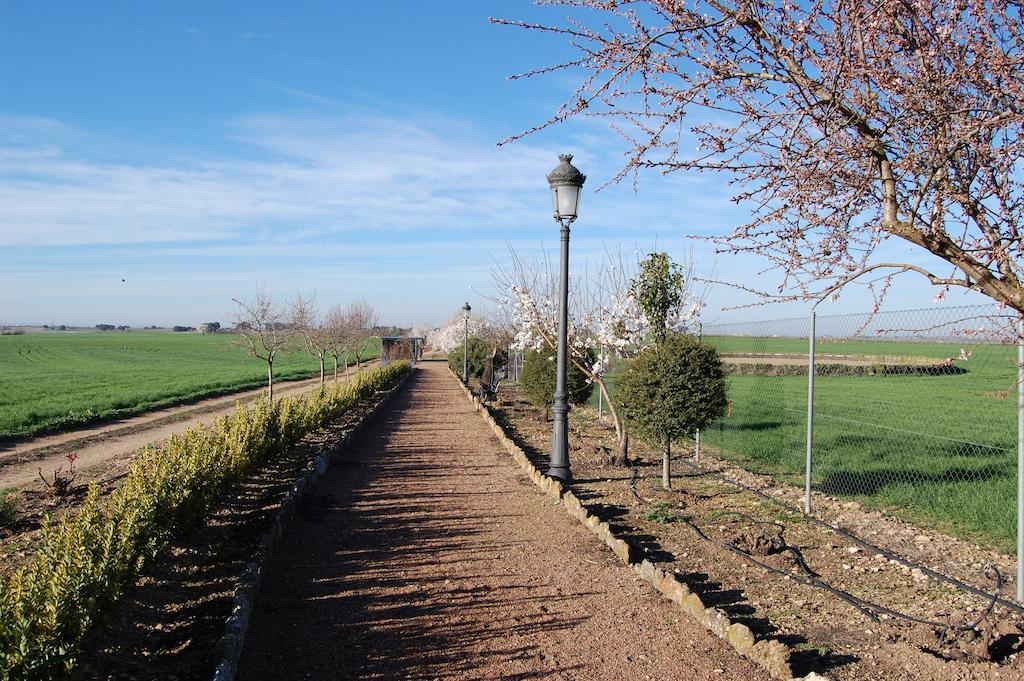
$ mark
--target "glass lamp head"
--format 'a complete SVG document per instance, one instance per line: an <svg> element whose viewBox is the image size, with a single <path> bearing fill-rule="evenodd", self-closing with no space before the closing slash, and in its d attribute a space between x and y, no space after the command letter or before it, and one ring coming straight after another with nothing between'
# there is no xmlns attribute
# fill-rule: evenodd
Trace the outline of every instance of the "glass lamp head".
<svg viewBox="0 0 1024 681"><path fill-rule="evenodd" d="M571 164L572 155L568 154L559 155L560 164L546 176L552 192L553 212L555 219L561 221L574 221L578 214L578 208L581 189L587 177Z"/></svg>

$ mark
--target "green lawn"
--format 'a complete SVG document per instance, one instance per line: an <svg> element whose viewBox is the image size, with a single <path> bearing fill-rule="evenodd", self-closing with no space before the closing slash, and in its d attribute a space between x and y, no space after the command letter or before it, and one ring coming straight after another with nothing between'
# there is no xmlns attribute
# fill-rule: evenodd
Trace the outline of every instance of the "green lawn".
<svg viewBox="0 0 1024 681"><path fill-rule="evenodd" d="M1016 403L1014 385L1016 348L1011 346L985 345L976 347L970 359L956 364L967 371L957 375L816 376L814 486L819 490L841 497L855 498L872 507L896 510L909 518L926 518L936 525L965 536L981 538L1005 549L1012 547L1016 530ZM807 398L807 376L735 376L728 378L733 413L702 433L704 440L752 470L771 473L798 482L803 479ZM958 344L871 341L819 342L817 351L822 354L944 358L958 355ZM807 353L806 340L780 338L708 337L722 352L740 354ZM1009 389L1009 397L998 394Z"/></svg>
<svg viewBox="0 0 1024 681"><path fill-rule="evenodd" d="M197 398L265 384L266 366L231 344L237 337L227 334L206 335L160 331L118 332L45 332L0 337L0 438L33 433L131 413ZM318 374L318 361L306 353L287 353L275 361L275 379L293 379ZM334 360L328 360L329 372Z"/></svg>

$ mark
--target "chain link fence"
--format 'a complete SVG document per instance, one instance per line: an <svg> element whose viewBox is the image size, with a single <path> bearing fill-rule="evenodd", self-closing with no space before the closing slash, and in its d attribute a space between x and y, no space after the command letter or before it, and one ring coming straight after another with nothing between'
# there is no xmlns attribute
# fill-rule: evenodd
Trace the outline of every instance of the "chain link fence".
<svg viewBox="0 0 1024 681"><path fill-rule="evenodd" d="M507 359L504 370L505 374L505 379L514 382L518 383L520 379L525 361L525 351L511 347L507 349Z"/></svg>
<svg viewBox="0 0 1024 681"><path fill-rule="evenodd" d="M1009 550L1015 544L1017 521L1017 347L1012 342L1016 319L990 306L977 306L813 317L704 326L703 338L718 348L729 372L729 414L702 433L702 440L745 467L804 485L809 449L813 457L809 488L837 497L855 499L870 507L892 511L986 538ZM813 384L812 427L808 428L809 383ZM812 323L814 330L812 383L810 375Z"/></svg>

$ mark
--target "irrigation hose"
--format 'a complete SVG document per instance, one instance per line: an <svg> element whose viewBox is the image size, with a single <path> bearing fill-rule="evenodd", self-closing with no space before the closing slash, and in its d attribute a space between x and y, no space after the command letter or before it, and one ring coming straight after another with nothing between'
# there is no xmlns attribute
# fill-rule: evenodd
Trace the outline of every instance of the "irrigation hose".
<svg viewBox="0 0 1024 681"><path fill-rule="evenodd" d="M919 570L928 576L956 587L962 590L987 599L995 597L994 604L1005 607L1020 614L1024 614L1024 607L1018 604L992 594L957 579L923 566L881 547L860 538L847 531L807 514L801 510L777 498L768 495L758 489L713 472L707 473L721 482L743 489L762 499L781 505L789 511L802 516L819 526L832 531L862 549L880 554L906 567ZM693 471L702 470L692 463L684 460L679 461ZM1002 586L1001 577L998 586Z"/></svg>
<svg viewBox="0 0 1024 681"><path fill-rule="evenodd" d="M826 582L807 563L799 549L790 545L786 542L784 547L794 558L803 575L796 575L759 560L748 552L732 544L709 537L689 516L680 519L689 526L699 538L721 548L727 550L768 571L794 580L802 584L824 590L846 602L876 623L880 621L879 614L885 615L940 630L939 647L943 645L950 631L966 631L975 629L979 623L990 615L997 601L1003 582L1000 572L992 564L985 564L984 574L994 573L996 584L995 592L989 595L989 603L977 618L966 624L955 625L916 617L859 597ZM740 513L728 512L732 514L744 516Z"/></svg>
<svg viewBox="0 0 1024 681"><path fill-rule="evenodd" d="M731 544L716 541L705 534L687 518L682 518L699 537L730 551L767 570L825 590L853 606L875 622L880 621L874 611L911 622L942 629L939 646L943 645L950 629L961 631L973 629L991 614L997 604L1024 615L1024 607L999 597L1003 587L1003 579L999 570L991 563L986 563L981 572L987 577L993 572L995 576L995 590L990 593L959 580L914 562L862 539L840 528L807 514L787 503L741 482L729 479L723 474L722 469L710 470L704 469L679 457L678 461L690 469L691 473L681 476L694 478L709 476L721 482L749 492L762 499L782 506L789 511L801 515L819 526L835 533L864 550L875 552L906 567L919 570L928 576L989 600L988 605L972 623L954 626L930 620L920 619L862 599L826 583L809 567L798 549L785 542L785 547L793 556L801 570L807 575L805 579L762 562ZM630 491L637 500L644 503L652 503L640 496L635 487L640 479L637 467L629 460L631 470Z"/></svg>
<svg viewBox="0 0 1024 681"><path fill-rule="evenodd" d="M734 511L720 512L719 517L733 516L755 525L771 525L777 529L777 537L782 545L782 549L790 554L803 574L794 574L757 559L750 553L730 543L711 538L689 515L679 517L700 539L726 550L771 573L792 579L804 585L824 590L855 608L875 623L880 623L880 614L929 627L941 631L938 645L941 649L951 631L965 631L972 630L992 613L1003 587L1002 575L994 565L986 562L982 573L991 579L990 574L994 574L995 588L993 593L985 595L989 603L974 620L964 624L956 625L917 617L854 595L827 582L809 566L799 548L791 545L785 538L785 527L778 522L759 520L745 513ZM636 487L640 479L637 467L631 464L630 492L641 502L650 503L638 494ZM761 494L765 498L771 498Z"/></svg>

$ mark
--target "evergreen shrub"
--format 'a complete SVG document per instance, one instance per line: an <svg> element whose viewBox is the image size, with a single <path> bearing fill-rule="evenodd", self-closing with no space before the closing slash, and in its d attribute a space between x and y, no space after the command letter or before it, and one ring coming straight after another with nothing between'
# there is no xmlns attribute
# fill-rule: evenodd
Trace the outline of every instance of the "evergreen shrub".
<svg viewBox="0 0 1024 681"><path fill-rule="evenodd" d="M556 356L554 351L545 350L539 351L530 350L525 353L524 364L520 380L528 399L533 405L544 408L546 415L552 405L556 381ZM584 373L571 362L569 362L567 377L568 402L577 405L585 403L593 392L594 386ZM588 367L593 366L597 357L593 350L589 350L586 360Z"/></svg>
<svg viewBox="0 0 1024 681"><path fill-rule="evenodd" d="M107 499L101 499L99 485L92 484L78 512L45 521L37 553L31 562L0 579L0 679L54 679L69 675L76 667L85 645L104 613L173 539L199 523L234 483L260 465L294 447L300 439L379 391L390 387L411 368L408 363L400 362L359 374L347 385L326 385L311 393L270 402L262 398L249 407L241 403L234 413L173 435L162 448L146 448L131 466L122 484Z"/></svg>
<svg viewBox="0 0 1024 681"><path fill-rule="evenodd" d="M727 407L725 372L717 351L686 334L668 334L662 342L645 348L619 377L615 398L627 427L648 444L661 447L665 453L665 483L669 487L668 462L672 442L691 435L697 430L705 427L725 414Z"/></svg>

